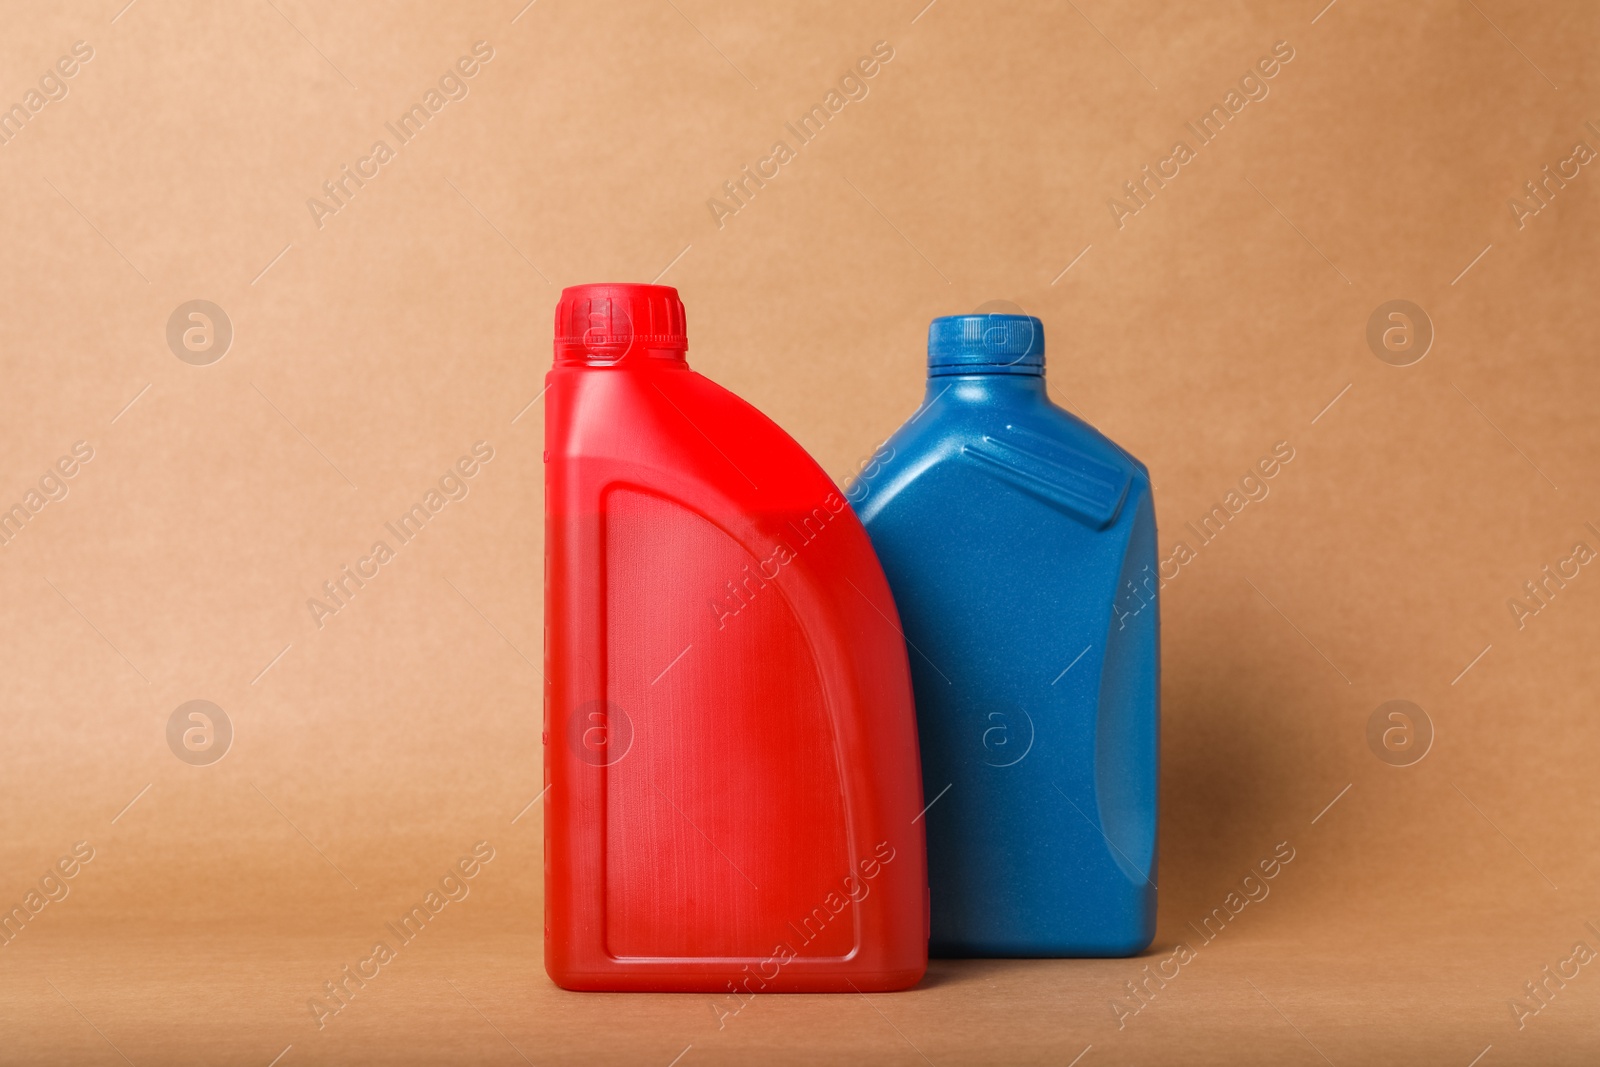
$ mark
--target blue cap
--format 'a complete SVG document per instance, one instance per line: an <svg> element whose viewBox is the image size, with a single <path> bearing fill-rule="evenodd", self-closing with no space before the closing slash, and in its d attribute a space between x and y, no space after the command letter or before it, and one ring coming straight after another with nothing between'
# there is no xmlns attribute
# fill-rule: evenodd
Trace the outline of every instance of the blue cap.
<svg viewBox="0 0 1600 1067"><path fill-rule="evenodd" d="M1042 321L1034 316L1005 314L970 314L934 318L930 324L928 340L928 372L930 377L960 374L1016 374L1042 376L1044 372L1044 334Z"/></svg>

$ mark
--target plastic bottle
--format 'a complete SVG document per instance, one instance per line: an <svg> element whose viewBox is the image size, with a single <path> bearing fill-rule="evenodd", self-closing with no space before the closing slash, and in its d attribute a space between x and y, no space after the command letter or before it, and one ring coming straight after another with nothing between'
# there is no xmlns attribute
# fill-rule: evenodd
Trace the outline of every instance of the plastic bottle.
<svg viewBox="0 0 1600 1067"><path fill-rule="evenodd" d="M916 984L926 967L927 903L920 770L908 666L892 597L861 523L831 480L791 437L751 406L687 367L684 307L670 286L588 285L565 289L555 315L555 360L546 391L546 970L568 990L714 991L724 1020L759 992L889 990Z"/></svg>
<svg viewBox="0 0 1600 1067"><path fill-rule="evenodd" d="M926 814L932 905L930 953L937 956L1123 956L1148 946L1155 924L1159 668L1156 532L1148 473L1140 463L1092 428L1051 402L1045 385L1043 323L1023 314L937 317L930 326L926 399L847 492L868 529L893 589L911 652L925 788L933 805Z"/></svg>

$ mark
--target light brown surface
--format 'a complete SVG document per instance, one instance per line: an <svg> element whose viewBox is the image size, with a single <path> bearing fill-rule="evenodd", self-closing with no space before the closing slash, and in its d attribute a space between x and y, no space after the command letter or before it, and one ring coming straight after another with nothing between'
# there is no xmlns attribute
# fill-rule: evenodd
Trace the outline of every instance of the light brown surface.
<svg viewBox="0 0 1600 1067"><path fill-rule="evenodd" d="M1506 201L1595 134L1598 9L1589 4L1298 2L1001 5L640 3L364 4L9 4L0 38L0 98L18 100L80 39L95 55L0 153L0 496L8 507L80 439L95 455L0 553L0 675L5 685L0 898L9 907L79 840L96 854L0 955L0 1063L642 1062L1024 1062L1077 1063L1593 1063L1600 1059L1600 964L1586 967L1520 1030L1509 1003L1581 941L1600 950L1596 693L1600 571L1589 565L1520 629L1506 602L1580 540L1600 549L1596 248L1600 177L1588 165L1521 228ZM719 1026L711 998L583 996L555 990L541 967L540 643L541 387L559 285L654 277L663 271L689 307L692 364L772 414L842 482L918 402L927 318L1007 298L1045 319L1055 391L1151 466L1165 550L1279 440L1296 459L1166 586L1160 936L1144 961L936 962L922 988L899 996L759 998ZM478 840L497 855L424 933L319 1031L307 1004ZM480 439L495 458L349 605L317 626L306 603ZM895 50L869 87L720 230L706 204L881 39ZM1221 135L1119 230L1107 203L1281 39L1296 54ZM305 203L481 39L495 57L320 230ZM1364 340L1369 313L1394 297L1425 307L1438 333L1427 358L1403 369L1378 361ZM197 297L223 306L236 334L222 361L195 367L173 357L163 333L174 307ZM1421 763L1393 768L1367 747L1368 717L1391 698L1417 702L1438 731ZM187 766L166 745L168 716L192 698L217 702L237 732L220 763ZM1193 928L1281 840L1296 857L1211 945ZM1197 955L1121 1030L1111 1002L1183 940Z"/></svg>

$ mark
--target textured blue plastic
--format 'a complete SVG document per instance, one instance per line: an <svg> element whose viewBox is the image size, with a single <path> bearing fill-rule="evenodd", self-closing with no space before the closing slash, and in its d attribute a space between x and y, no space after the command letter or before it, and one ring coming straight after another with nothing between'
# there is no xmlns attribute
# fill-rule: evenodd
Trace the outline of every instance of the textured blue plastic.
<svg viewBox="0 0 1600 1067"><path fill-rule="evenodd" d="M1044 341L1042 325L1037 318L1017 315L966 315L935 318L930 325L928 347L929 376L977 372L1016 373L1038 375L1043 373Z"/></svg>
<svg viewBox="0 0 1600 1067"><path fill-rule="evenodd" d="M1156 892L1159 672L1156 534L1148 471L1118 446L1050 400L1043 374L1043 327L1036 317L990 315L937 318L930 329L929 379L923 404L880 450L847 494L865 523L893 590L909 648L922 752L931 899L931 953L940 956L1124 956L1145 949L1155 932Z"/></svg>

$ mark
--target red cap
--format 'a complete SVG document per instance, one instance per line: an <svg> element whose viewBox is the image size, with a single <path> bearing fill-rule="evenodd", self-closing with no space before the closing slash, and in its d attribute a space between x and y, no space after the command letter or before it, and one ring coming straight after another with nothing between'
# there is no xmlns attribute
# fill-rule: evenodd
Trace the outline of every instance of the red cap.
<svg viewBox="0 0 1600 1067"><path fill-rule="evenodd" d="M676 289L669 286L619 283L578 285L564 289L555 312L554 343L556 361L610 364L630 356L682 359L687 347L685 311Z"/></svg>

